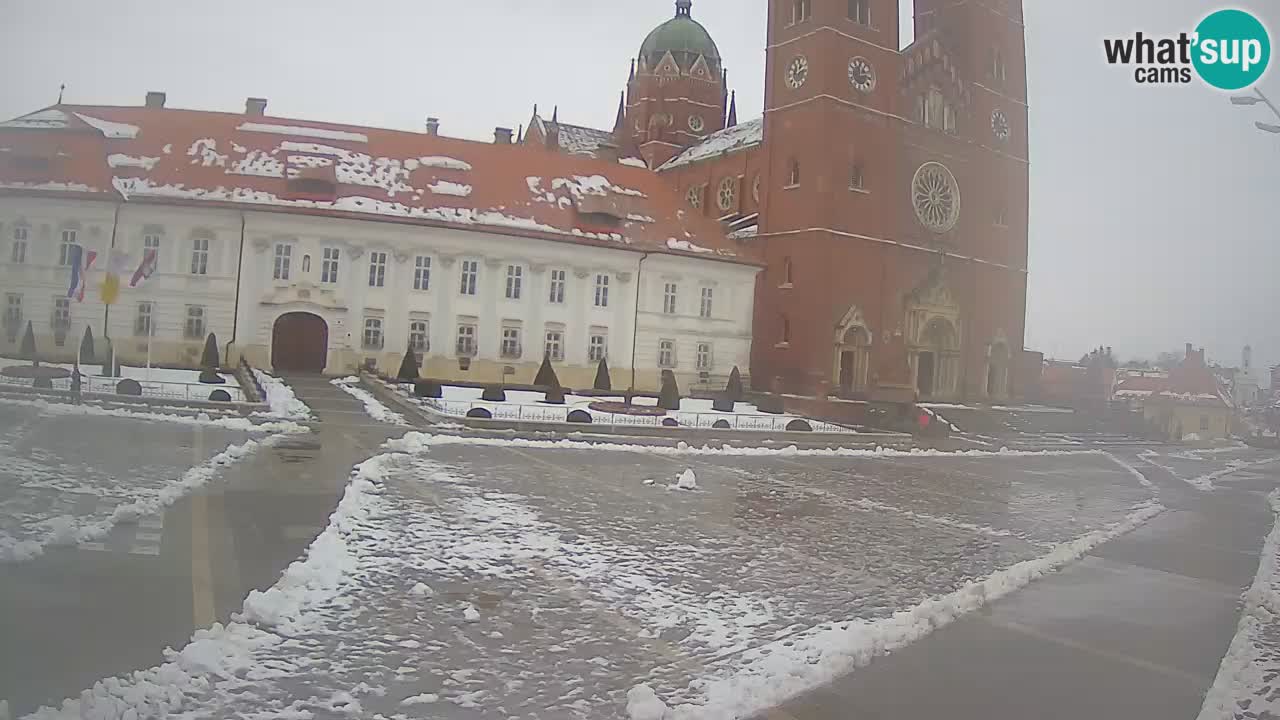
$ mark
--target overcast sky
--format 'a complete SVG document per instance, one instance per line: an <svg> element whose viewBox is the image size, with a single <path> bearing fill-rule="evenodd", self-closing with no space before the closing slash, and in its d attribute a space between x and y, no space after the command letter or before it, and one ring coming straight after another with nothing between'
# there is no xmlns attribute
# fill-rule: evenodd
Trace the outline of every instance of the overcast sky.
<svg viewBox="0 0 1280 720"><path fill-rule="evenodd" d="M1150 356L1192 342L1207 347L1210 358L1236 365L1242 344L1253 343L1259 363L1280 363L1279 249L1274 239L1280 194L1280 137L1254 130L1253 120L1273 120L1262 107L1233 108L1225 95L1200 85L1144 87L1134 83L1130 72L1104 64L1102 38L1189 30L1220 3L1209 0L1028 0L1026 9L1031 125L1030 289L1027 346L1058 357L1077 358L1093 345L1112 345L1121 357ZM493 126L526 123L534 103L570 122L610 128L630 61L648 30L674 13L671 0L367 0L359 4L296 0L225 0L215 3L157 0L105 3L96 0L14 1L6 4L0 39L0 117L13 117L54 103L63 82L68 103L140 105L146 90L164 90L171 107L241 111L246 95L267 97L271 115L418 130L428 115L441 117L443 134L491 140ZM766 0L695 0L693 12L718 42L744 120L761 114ZM1276 36L1280 8L1257 0L1234 4L1260 16ZM1261 86L1280 101L1279 58ZM910 41L911 1L902 0L904 41Z"/></svg>

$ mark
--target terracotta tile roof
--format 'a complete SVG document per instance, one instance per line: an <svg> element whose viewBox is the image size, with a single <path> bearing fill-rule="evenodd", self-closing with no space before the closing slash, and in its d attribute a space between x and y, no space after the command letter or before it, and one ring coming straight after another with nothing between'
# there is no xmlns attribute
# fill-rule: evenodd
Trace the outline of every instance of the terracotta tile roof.
<svg viewBox="0 0 1280 720"><path fill-rule="evenodd" d="M439 225L593 245L703 257L758 265L714 220L684 211L681 200L662 178L647 169L519 144L499 145L410 132L239 114L162 108L59 105L0 124L0 193L72 194L140 202L227 205L246 208Z"/></svg>
<svg viewBox="0 0 1280 720"><path fill-rule="evenodd" d="M1116 395L1143 395L1184 404L1211 406L1233 405L1215 377L1213 370L1204 364L1203 350L1189 353L1179 365L1170 369L1166 376L1152 375L1128 375L1117 384Z"/></svg>

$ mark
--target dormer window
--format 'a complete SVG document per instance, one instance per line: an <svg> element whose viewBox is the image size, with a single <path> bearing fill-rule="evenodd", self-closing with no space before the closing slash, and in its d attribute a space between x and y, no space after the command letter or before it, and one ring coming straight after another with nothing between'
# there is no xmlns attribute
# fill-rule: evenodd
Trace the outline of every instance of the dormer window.
<svg viewBox="0 0 1280 720"><path fill-rule="evenodd" d="M331 202L336 199L337 189L336 173L332 162L314 165L300 162L301 157L291 158L287 172L285 198L292 200L308 200L322 202Z"/></svg>

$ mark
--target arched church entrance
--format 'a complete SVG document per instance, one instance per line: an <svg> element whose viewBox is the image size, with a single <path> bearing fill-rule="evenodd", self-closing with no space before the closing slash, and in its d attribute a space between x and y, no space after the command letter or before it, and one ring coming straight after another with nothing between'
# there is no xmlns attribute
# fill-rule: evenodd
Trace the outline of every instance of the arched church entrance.
<svg viewBox="0 0 1280 720"><path fill-rule="evenodd" d="M272 366L276 371L321 373L326 365L328 342L328 326L320 316L306 312L292 312L281 315L276 321L273 328L271 359Z"/></svg>

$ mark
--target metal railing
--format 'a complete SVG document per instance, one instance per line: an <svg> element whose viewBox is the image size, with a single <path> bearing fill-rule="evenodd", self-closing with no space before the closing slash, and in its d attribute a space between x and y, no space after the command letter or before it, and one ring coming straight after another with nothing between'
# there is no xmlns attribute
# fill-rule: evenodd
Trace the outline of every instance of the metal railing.
<svg viewBox="0 0 1280 720"><path fill-rule="evenodd" d="M697 429L722 429L765 432L787 431L789 425L798 420L808 424L812 432L850 434L856 431L843 426L799 417L716 412L673 411L666 415L656 416L602 412L578 407L480 401L462 401L413 397L417 401L445 415L464 418L473 410L482 409L490 413L492 419L508 421L566 423L570 412L581 410L590 414L594 425L645 427L663 427L663 420L671 418L679 422L679 427Z"/></svg>
<svg viewBox="0 0 1280 720"><path fill-rule="evenodd" d="M135 378L142 390L142 397L146 397L188 401L208 401L212 392L219 389L225 390L230 396L230 402L244 402L244 394L238 386L230 383L221 385L197 383L184 383L169 381L155 381ZM126 378L114 378L84 375L82 379L81 393L117 394L117 384ZM0 376L0 384L27 387L32 387L34 381L29 378L17 378ZM71 391L71 377L51 379L52 390Z"/></svg>

